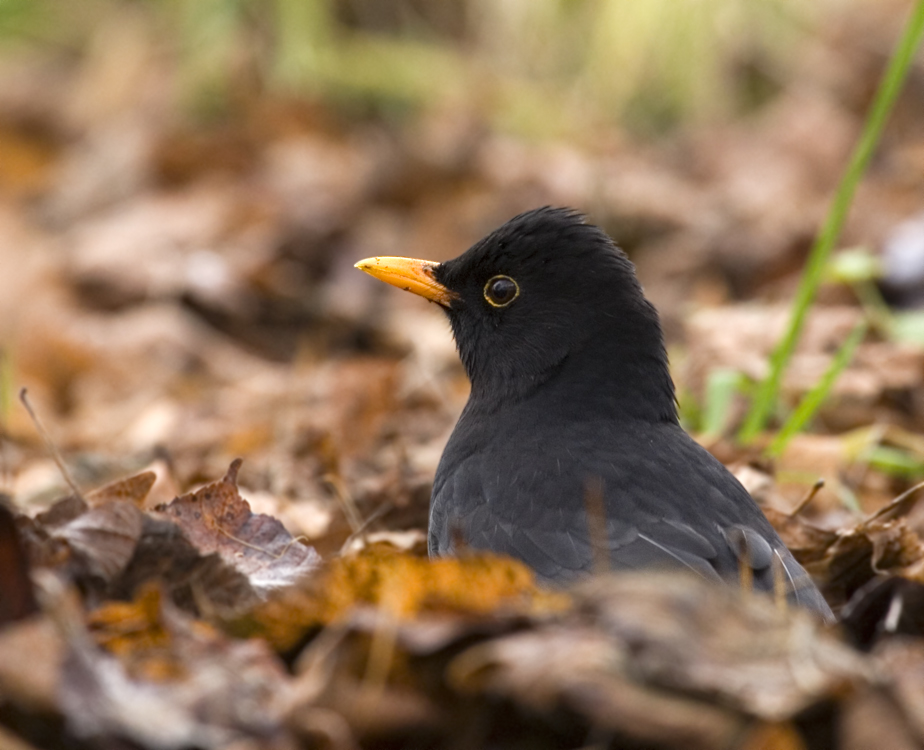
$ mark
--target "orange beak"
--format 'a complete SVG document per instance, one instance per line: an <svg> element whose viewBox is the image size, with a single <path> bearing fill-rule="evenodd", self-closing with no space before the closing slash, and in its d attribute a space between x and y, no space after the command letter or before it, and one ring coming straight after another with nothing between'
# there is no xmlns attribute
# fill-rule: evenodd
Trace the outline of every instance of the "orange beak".
<svg viewBox="0 0 924 750"><path fill-rule="evenodd" d="M434 269L440 265L438 262L398 257L374 257L361 260L353 266L384 282L421 296L440 305L448 308L457 295L438 282L434 276Z"/></svg>

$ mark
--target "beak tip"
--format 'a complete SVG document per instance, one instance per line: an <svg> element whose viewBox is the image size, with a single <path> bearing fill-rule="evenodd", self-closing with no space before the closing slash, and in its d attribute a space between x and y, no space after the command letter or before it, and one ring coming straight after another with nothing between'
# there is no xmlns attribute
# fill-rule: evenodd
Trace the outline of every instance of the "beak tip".
<svg viewBox="0 0 924 750"><path fill-rule="evenodd" d="M450 302L456 295L435 279L432 271L441 264L435 262L402 257L376 256L363 259L355 263L354 267L386 283L421 296L445 307L449 306Z"/></svg>

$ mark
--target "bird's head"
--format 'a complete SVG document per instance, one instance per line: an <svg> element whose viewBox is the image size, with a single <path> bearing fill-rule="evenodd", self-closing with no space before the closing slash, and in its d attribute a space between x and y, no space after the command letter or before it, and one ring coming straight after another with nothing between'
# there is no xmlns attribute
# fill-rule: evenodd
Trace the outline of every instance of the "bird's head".
<svg viewBox="0 0 924 750"><path fill-rule="evenodd" d="M576 211L546 207L520 214L452 260L443 263L391 257L370 258L356 263L356 267L386 282L418 294L442 306L449 317L458 350L472 384L472 397L490 409L528 396L541 386L565 400L595 408L606 402L618 407L626 417L676 421L676 406L657 312L644 296L631 262L602 230L586 223Z"/></svg>

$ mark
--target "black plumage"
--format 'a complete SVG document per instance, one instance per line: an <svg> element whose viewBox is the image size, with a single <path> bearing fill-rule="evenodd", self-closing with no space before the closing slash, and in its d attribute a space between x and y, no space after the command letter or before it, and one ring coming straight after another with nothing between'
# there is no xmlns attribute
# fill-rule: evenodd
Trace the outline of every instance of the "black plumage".
<svg viewBox="0 0 924 750"><path fill-rule="evenodd" d="M744 571L758 590L784 584L792 601L831 619L827 603L740 483L681 428L657 311L645 298L630 261L605 233L571 210L544 208L518 215L457 258L441 264L389 258L363 260L356 266L443 305L472 387L470 397L443 454L435 477L430 510L429 547L433 555L453 554L459 544L505 553L524 561L549 582L569 582L604 564L616 569L681 568L715 580L736 581Z"/></svg>

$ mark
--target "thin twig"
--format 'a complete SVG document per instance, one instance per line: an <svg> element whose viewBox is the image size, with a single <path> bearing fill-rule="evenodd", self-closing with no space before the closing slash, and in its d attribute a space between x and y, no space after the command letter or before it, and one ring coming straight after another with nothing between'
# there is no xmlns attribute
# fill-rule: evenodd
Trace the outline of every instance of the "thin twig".
<svg viewBox="0 0 924 750"><path fill-rule="evenodd" d="M892 516L905 515L915 506L921 496L913 497L913 501L909 502L912 497L919 490L924 488L924 482L920 482L901 494L887 505L874 513L865 523L868 524L874 521Z"/></svg>
<svg viewBox="0 0 924 750"><path fill-rule="evenodd" d="M341 547L339 554L342 555L347 552L351 544L357 537L364 536L371 524L380 519L386 514L394 508L392 501L386 501L379 506L362 524L359 529L350 534Z"/></svg>
<svg viewBox="0 0 924 750"><path fill-rule="evenodd" d="M353 534L359 533L364 525L363 519L352 497L341 479L338 475L331 473L327 473L322 478L333 490L336 497L352 530Z"/></svg>
<svg viewBox="0 0 924 750"><path fill-rule="evenodd" d="M813 485L794 509L789 513L790 517L794 517L800 514L811 502L815 498L817 494L825 485L825 481L823 478L819 478Z"/></svg>
<svg viewBox="0 0 924 750"><path fill-rule="evenodd" d="M46 429L33 408L29 401L26 387L21 389L19 396L21 402L30 416L38 432L50 453L66 483L77 498L85 502L85 500L77 484L70 473L61 455Z"/></svg>

